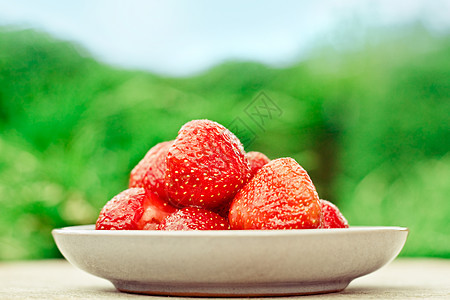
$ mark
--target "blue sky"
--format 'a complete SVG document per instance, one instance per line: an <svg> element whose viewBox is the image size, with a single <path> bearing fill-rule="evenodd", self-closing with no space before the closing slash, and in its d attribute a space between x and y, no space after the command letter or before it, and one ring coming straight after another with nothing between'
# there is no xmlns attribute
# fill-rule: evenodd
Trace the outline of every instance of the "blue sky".
<svg viewBox="0 0 450 300"><path fill-rule="evenodd" d="M76 42L86 48L97 59L121 67L141 69L168 75L179 76L200 72L222 61L232 59L259 61L275 66L283 66L302 58L317 44L331 44L338 47L349 41L342 37L342 32L353 38L363 35L367 28L392 26L419 21L432 30L438 32L447 31L450 26L450 1L427 1L423 0L399 1L359 1L355 0L341 1L324 0L318 1L284 1L250 0L244 1L168 0L164 1L142 0L71 0L52 1L48 0L0 0L0 25L17 26L21 28L33 28L47 32L59 38Z"/></svg>

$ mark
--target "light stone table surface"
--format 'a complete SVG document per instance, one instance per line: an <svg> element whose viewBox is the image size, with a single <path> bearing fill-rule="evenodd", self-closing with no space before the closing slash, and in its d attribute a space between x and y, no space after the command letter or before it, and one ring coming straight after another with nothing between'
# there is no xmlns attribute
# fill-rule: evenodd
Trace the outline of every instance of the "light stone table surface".
<svg viewBox="0 0 450 300"><path fill-rule="evenodd" d="M40 261L10 262L0 262L0 300L13 299L145 299L159 300L167 298L174 299L195 299L189 298L154 296L120 293L108 281L96 277L77 269L64 260L44 260ZM354 280L343 292L308 296L277 297L273 299L356 299L450 299L450 260L438 259L424 259L400 258L376 272ZM259 299L267 300L272 298L267 297Z"/></svg>

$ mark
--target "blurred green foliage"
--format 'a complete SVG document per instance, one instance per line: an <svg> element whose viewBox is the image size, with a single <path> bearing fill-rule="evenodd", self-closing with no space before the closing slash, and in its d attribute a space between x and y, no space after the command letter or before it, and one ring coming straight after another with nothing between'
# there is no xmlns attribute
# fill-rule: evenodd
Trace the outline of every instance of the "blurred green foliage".
<svg viewBox="0 0 450 300"><path fill-rule="evenodd" d="M372 32L361 46L343 51L328 47L318 47L308 59L288 68L274 69L261 64L245 62L224 63L202 74L187 78L167 78L143 72L117 69L97 62L81 48L34 31L0 30L0 260L47 258L60 256L50 234L52 228L94 222L102 205L117 193L126 188L130 170L155 143L174 138L182 124L192 119L205 118L217 121L226 126L238 118L254 132L256 139L246 149L262 151L272 158L290 156L296 159L310 174L321 196L338 204L352 225L396 225L410 227L410 236L402 254L410 256L429 256L450 257L450 98L450 36L434 36L417 25L408 29L386 32ZM282 115L266 118L264 126L260 127L244 112L262 90L282 111Z"/></svg>

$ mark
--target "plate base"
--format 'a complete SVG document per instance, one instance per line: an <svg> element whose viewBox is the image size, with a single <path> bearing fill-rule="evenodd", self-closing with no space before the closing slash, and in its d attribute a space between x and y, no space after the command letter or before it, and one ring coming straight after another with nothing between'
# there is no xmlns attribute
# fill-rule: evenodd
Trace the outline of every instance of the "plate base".
<svg viewBox="0 0 450 300"><path fill-rule="evenodd" d="M295 283L282 283L278 284L270 283L256 285L252 284L243 285L243 284L205 284L197 283L199 284L180 284L176 283L172 284L145 283L141 282L119 281L110 280L120 292L156 295L181 296L224 297L237 297L260 296L300 295L327 293L338 292L344 290L351 281L342 281Z"/></svg>

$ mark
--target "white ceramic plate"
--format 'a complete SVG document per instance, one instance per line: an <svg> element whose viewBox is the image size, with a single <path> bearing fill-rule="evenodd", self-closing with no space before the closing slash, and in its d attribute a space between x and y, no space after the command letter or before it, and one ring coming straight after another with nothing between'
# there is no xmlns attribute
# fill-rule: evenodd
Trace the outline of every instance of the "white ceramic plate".
<svg viewBox="0 0 450 300"><path fill-rule="evenodd" d="M58 247L67 260L84 271L111 281L118 290L126 292L167 295L210 296L230 296L295 295L341 291L355 278L373 272L394 259L400 252L406 240L408 232L407 228L395 227L353 227L346 229L276 230L212 231L95 231L93 225L58 228L52 232Z"/></svg>

